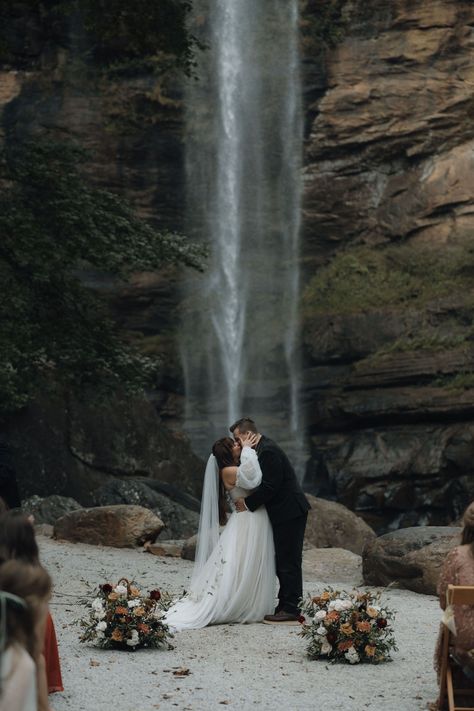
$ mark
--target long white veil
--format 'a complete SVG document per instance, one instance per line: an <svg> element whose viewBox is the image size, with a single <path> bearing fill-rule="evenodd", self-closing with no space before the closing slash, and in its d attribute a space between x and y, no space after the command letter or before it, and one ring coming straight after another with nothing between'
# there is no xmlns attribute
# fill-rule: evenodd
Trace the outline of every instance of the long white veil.
<svg viewBox="0 0 474 711"><path fill-rule="evenodd" d="M219 472L217 462L215 457L212 453L208 460L205 472L201 504L200 516L195 561L191 581L191 588L196 580L219 540L219 515L218 502L219 480Z"/></svg>

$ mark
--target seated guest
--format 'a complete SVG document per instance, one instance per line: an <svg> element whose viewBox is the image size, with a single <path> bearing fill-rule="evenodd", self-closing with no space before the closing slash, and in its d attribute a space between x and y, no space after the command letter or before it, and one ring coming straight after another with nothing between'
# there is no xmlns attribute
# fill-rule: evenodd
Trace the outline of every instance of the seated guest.
<svg viewBox="0 0 474 711"><path fill-rule="evenodd" d="M461 538L461 544L453 549L447 556L442 569L438 586L441 608L445 611L447 603L446 598L448 585L463 586L474 586L474 502L472 502L465 511L463 518L463 528ZM455 605L454 610L454 618L456 633L453 640L454 646L452 653L453 658L458 662L467 676L474 679L474 607L463 605ZM442 645L438 644L436 666L439 673L440 666L439 656Z"/></svg>
<svg viewBox="0 0 474 711"><path fill-rule="evenodd" d="M40 565L39 558L39 552L32 523L29 517L17 511L10 511L0 516L0 561L14 559L33 565ZM48 692L51 693L64 690L63 688L57 642L53 621L49 609L46 620L45 636L43 649L44 663L46 671Z"/></svg>
<svg viewBox="0 0 474 711"><path fill-rule="evenodd" d="M0 711L48 711L49 707L46 685L41 683L41 676L37 674L38 665L41 669L41 653L44 637L44 629L47 613L47 607L51 592L51 580L47 572L39 565L34 566L11 560L0 565L0 627L4 633L0 641Z"/></svg>

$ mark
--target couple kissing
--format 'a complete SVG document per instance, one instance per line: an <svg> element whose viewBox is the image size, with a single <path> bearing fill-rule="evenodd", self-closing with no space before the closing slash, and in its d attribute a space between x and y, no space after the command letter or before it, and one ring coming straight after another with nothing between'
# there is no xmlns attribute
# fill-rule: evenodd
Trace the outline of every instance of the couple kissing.
<svg viewBox="0 0 474 711"><path fill-rule="evenodd" d="M175 631L200 628L213 624L263 622L276 625L297 624L299 616L299 606L302 595L302 548L309 505L287 456L277 444L259 432L254 421L246 416L229 427L233 436L220 439L214 443L205 471L195 563L188 592L166 612L166 623ZM279 581L278 602L275 609L276 577Z"/></svg>

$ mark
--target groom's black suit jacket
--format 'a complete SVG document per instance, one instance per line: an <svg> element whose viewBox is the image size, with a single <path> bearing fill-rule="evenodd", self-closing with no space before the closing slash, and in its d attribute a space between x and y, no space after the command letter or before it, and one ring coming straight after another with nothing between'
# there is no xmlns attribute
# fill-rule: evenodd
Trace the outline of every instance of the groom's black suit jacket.
<svg viewBox="0 0 474 711"><path fill-rule="evenodd" d="M254 511L262 505L265 505L272 525L278 524L301 516L307 512L311 507L302 490L292 466L283 450L273 441L263 435L257 445L256 450L262 472L262 481L256 490L245 499L246 506L250 511Z"/></svg>

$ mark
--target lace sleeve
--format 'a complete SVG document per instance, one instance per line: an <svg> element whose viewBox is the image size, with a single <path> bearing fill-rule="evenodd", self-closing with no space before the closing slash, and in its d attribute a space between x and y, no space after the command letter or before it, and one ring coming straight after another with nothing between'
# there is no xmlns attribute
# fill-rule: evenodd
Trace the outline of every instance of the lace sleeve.
<svg viewBox="0 0 474 711"><path fill-rule="evenodd" d="M236 485L245 489L254 489L262 482L262 472L258 460L257 453L251 448L246 446L242 449L241 456L241 463L237 470Z"/></svg>

